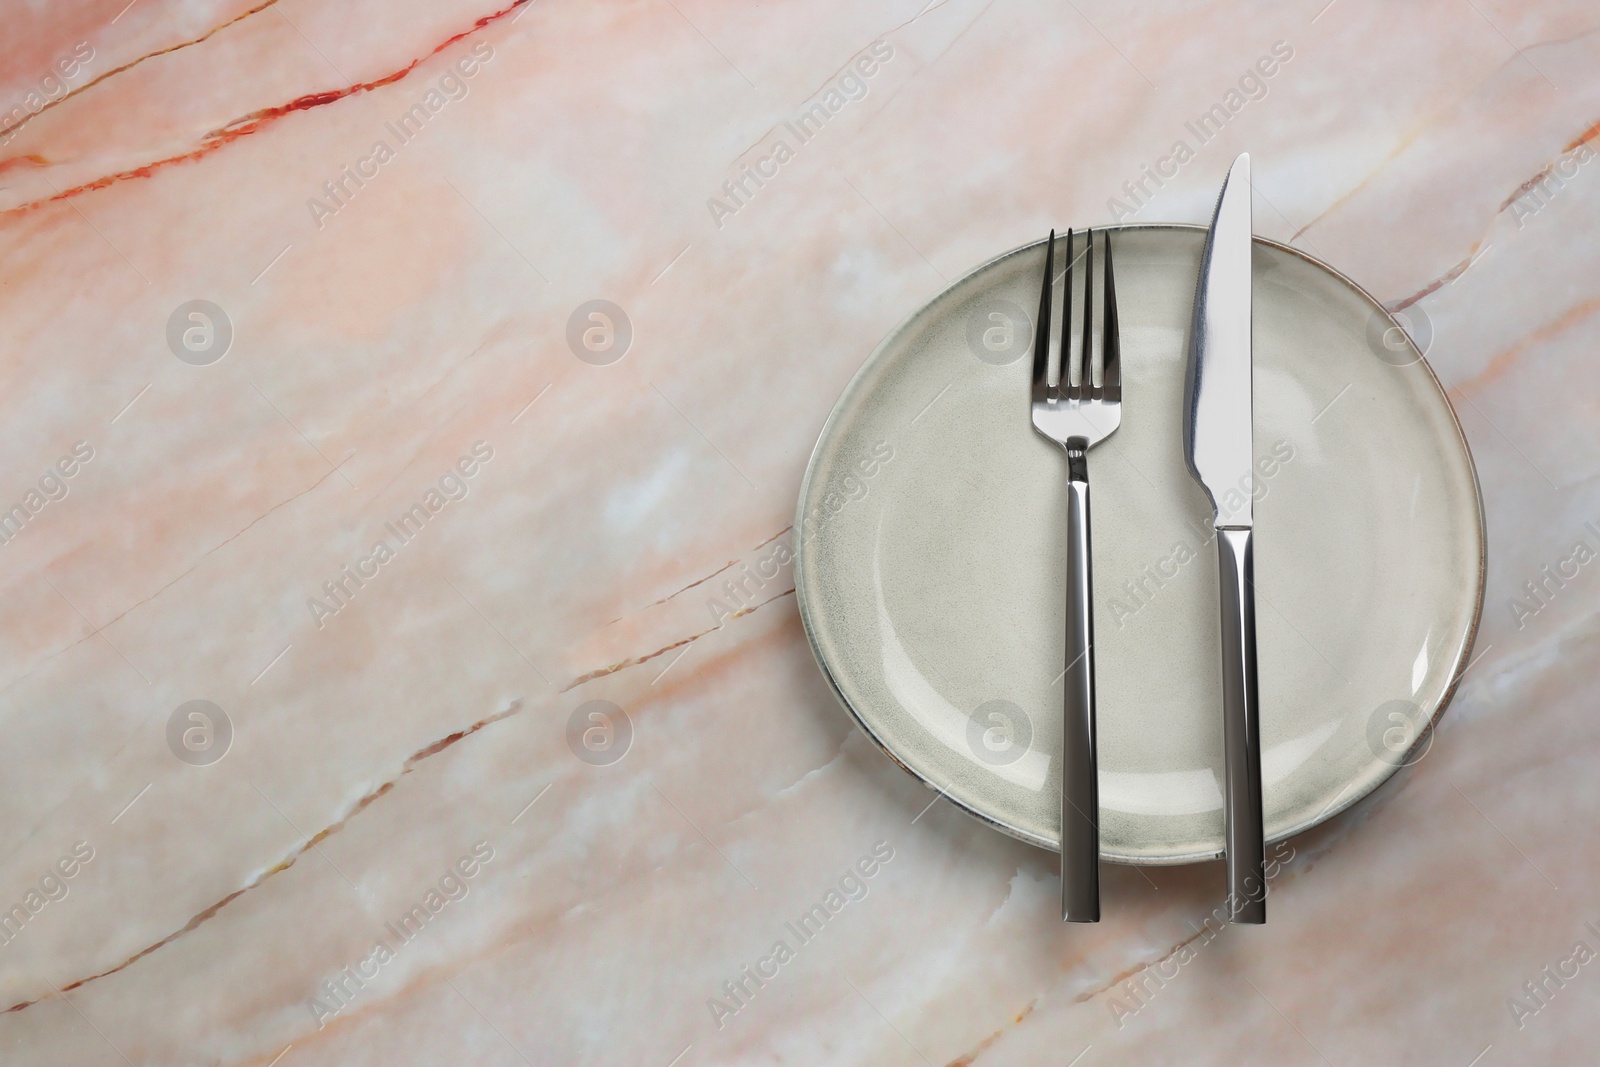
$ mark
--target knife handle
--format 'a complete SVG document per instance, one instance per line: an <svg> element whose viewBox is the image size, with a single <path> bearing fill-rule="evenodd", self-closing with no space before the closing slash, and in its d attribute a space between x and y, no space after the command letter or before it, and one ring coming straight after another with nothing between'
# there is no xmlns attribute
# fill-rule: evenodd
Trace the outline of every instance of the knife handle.
<svg viewBox="0 0 1600 1067"><path fill-rule="evenodd" d="M1067 583L1061 812L1061 883L1063 920L1069 922L1100 922L1099 883L1100 840L1096 745L1089 503L1089 488L1085 450L1067 445L1069 468L1067 523Z"/></svg>
<svg viewBox="0 0 1600 1067"><path fill-rule="evenodd" d="M1265 903L1267 888L1264 873L1264 824L1262 796L1252 538L1250 528L1218 528L1225 767L1226 782L1224 810L1230 922L1260 925L1266 921Z"/></svg>

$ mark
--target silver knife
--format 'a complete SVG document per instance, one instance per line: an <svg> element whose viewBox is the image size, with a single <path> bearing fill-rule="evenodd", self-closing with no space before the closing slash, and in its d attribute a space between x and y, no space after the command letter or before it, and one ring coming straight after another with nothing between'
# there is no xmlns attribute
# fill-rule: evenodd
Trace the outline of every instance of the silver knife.
<svg viewBox="0 0 1600 1067"><path fill-rule="evenodd" d="M1265 923L1264 846L1252 547L1254 467L1252 420L1252 254L1250 160L1242 153L1234 162L1223 185L1202 257L1191 328L1184 432L1189 469L1212 501L1219 557L1223 707L1226 784L1224 810L1230 920L1235 923Z"/></svg>

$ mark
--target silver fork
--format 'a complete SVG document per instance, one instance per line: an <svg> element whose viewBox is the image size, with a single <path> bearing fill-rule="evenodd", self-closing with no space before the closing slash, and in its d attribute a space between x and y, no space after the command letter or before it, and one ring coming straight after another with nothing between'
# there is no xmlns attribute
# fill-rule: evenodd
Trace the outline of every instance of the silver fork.
<svg viewBox="0 0 1600 1067"><path fill-rule="evenodd" d="M1103 316L1101 358L1094 360L1094 231L1086 231L1084 255L1083 322L1081 343L1075 351L1072 343L1073 231L1067 233L1057 385L1049 384L1050 342L1055 234L1052 230L1047 246L1032 370L1031 419L1037 432L1064 447L1068 462L1067 559L1068 582L1065 653L1061 829L1062 919L1069 922L1099 922L1099 837L1089 503L1087 452L1119 427L1121 400L1120 345L1110 239L1104 232Z"/></svg>

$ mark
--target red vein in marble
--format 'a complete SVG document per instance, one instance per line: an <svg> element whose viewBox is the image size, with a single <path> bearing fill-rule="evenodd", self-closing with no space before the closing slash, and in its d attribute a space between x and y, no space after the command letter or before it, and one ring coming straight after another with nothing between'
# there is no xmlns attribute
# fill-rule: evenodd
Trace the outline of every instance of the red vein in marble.
<svg viewBox="0 0 1600 1067"><path fill-rule="evenodd" d="M1443 274L1434 279L1419 291L1389 306L1391 312L1404 310L1454 281L1463 274L1472 264L1483 244L1481 240L1473 243L1466 257L1458 262Z"/></svg>
<svg viewBox="0 0 1600 1067"><path fill-rule="evenodd" d="M275 875L293 866L301 856L342 829L352 819L376 800L391 791L399 781L423 761L447 749L482 729L519 713L523 708L522 700L512 701L505 709L475 722L419 749L404 761L398 773L361 797L343 817L320 831L276 864L239 889L235 890L193 916L184 926L105 970L59 986L58 993L65 994L96 980L115 974L192 931L217 914L230 903ZM48 993L34 999L14 1004L0 1014L20 1011L54 995Z"/></svg>
<svg viewBox="0 0 1600 1067"><path fill-rule="evenodd" d="M106 188L123 181L146 178L167 167L200 159L241 138L254 133L292 114L317 108L398 82L422 64L445 49L527 4L531 0L515 0L508 7L476 19L471 28L454 34L423 55L382 77L340 88L307 94L283 104L252 112L206 134L200 147L193 150L99 178L65 190L43 199L23 204L0 213L0 217L23 214L50 203ZM47 161L35 156L26 158L42 164Z"/></svg>
<svg viewBox="0 0 1600 1067"><path fill-rule="evenodd" d="M1466 256L1448 271L1415 293L1391 306L1390 311L1403 310L1432 294L1462 275L1472 263L1483 244L1481 240L1474 243ZM1517 200L1549 176L1555 165L1552 161L1521 185L1501 203L1496 212L1496 217L1508 210ZM1562 156L1600 137L1600 121L1588 127L1565 145L1561 152Z"/></svg>
<svg viewBox="0 0 1600 1067"><path fill-rule="evenodd" d="M1526 335L1514 345L1494 356L1483 370L1470 379L1458 383L1452 387L1468 393L1477 390L1502 374L1531 348L1554 338L1583 322L1600 311L1600 297L1592 297L1569 308L1555 320Z"/></svg>
<svg viewBox="0 0 1600 1067"><path fill-rule="evenodd" d="M1499 211L1503 212L1522 196L1531 190L1550 175L1555 166L1554 162L1547 165L1527 181L1521 184L1500 206ZM1560 154L1564 156L1600 136L1600 122L1596 122L1566 144Z"/></svg>
<svg viewBox="0 0 1600 1067"><path fill-rule="evenodd" d="M1074 1003L1084 1003L1112 989L1136 975L1167 961L1206 934L1206 928L1203 924L1194 934L1178 942L1158 958L1137 964L1114 976L1101 985L1079 994L1074 999Z"/></svg>
<svg viewBox="0 0 1600 1067"><path fill-rule="evenodd" d="M523 939L510 934L525 930L537 937L572 914L567 906L563 906L554 913L546 910L545 917L531 920L531 925L508 923L505 933L483 953L426 967L408 976L400 987L348 1009L319 1029L306 1031L293 1039L296 1046L310 1048L316 1043L336 1040L341 1028L346 1031L364 1025L370 1019L389 1009L392 1004L420 990L437 988L440 979L446 980L485 960L491 959L521 944ZM610 888L588 898L588 905L604 907L607 900L624 897L630 890L613 879ZM748 650L750 645L734 650L730 650L710 660L711 670ZM1019 1024L1033 1010L1034 1004L1030 1004L1013 1019ZM651 866L648 870L630 871L628 878L660 869ZM697 677L703 679L708 675L708 667L702 666ZM647 693L641 698L647 704L653 697ZM260 1063L264 1056L248 1062ZM639 704L630 705L637 711Z"/></svg>
<svg viewBox="0 0 1600 1067"><path fill-rule="evenodd" d="M1398 144L1357 183L1337 197L1315 216L1294 232L1289 239L1289 243L1296 241L1311 228L1369 186L1392 162L1410 148L1426 128L1427 120L1424 120L1403 137Z"/></svg>
<svg viewBox="0 0 1600 1067"><path fill-rule="evenodd" d="M646 606L649 607L659 606L692 589L709 581L738 564L740 560L734 560L713 572ZM748 551L756 552L770 544L792 529L792 525L786 527Z"/></svg>
<svg viewBox="0 0 1600 1067"><path fill-rule="evenodd" d="M739 564L740 560L729 560L729 562L707 575L645 606L644 610L653 607L664 605L678 596L711 580ZM748 551L755 552L776 540L792 529L792 523ZM602 630L615 625L629 616L627 612L603 624Z"/></svg>
<svg viewBox="0 0 1600 1067"><path fill-rule="evenodd" d="M266 0L260 4L194 38L148 53L104 73L54 100L49 101L36 112L29 113L9 126L0 128L0 138L5 138L41 114L85 92L108 79L152 59L167 55L202 43L219 32L276 4L279 0Z"/></svg>
<svg viewBox="0 0 1600 1067"><path fill-rule="evenodd" d="M994 1031L968 1052L954 1060L950 1061L947 1067L969 1067L1001 1037L1011 1025L1020 1024L1032 1013L1038 1002L1036 998L1012 1019L1012 1023Z"/></svg>
<svg viewBox="0 0 1600 1067"><path fill-rule="evenodd" d="M1297 239L1314 225L1366 187L1387 166L1414 143L1431 120L1425 118L1364 178L1345 193L1341 195L1292 235L1291 242ZM1583 38L1600 31L1600 26L1583 31L1567 38L1536 42L1518 50L1516 55L1509 57L1500 64L1502 68L1519 59L1525 59L1524 52L1539 48L1563 45ZM1594 136L1600 125L1599 123L1566 147L1568 151ZM1509 205L1509 200L1501 209Z"/></svg>
<svg viewBox="0 0 1600 1067"><path fill-rule="evenodd" d="M566 693L588 682L649 661L693 642L722 628L729 621L749 614L770 603L795 593L792 587L770 598L727 615L721 624L709 628L637 657L628 658L585 673L568 684L560 692Z"/></svg>
<svg viewBox="0 0 1600 1067"><path fill-rule="evenodd" d="M59 992L64 994L94 981L117 973L195 929L245 893L292 866L308 851L345 827L348 822L373 802L389 792L421 762L445 750L482 729L522 711L522 702L518 699L503 711L477 721L418 750L405 760L397 774L361 797L345 816L323 829L283 859L251 881L196 914L181 928L105 970L59 986ZM586 682L650 660L688 644L720 628L718 625L650 653L619 662L584 675L561 691L566 692ZM790 588L766 600L730 614L723 623L747 615L796 591ZM55 994L51 993L7 1007L0 1014L20 1011ZM756 547L763 547L787 532L788 527Z"/></svg>

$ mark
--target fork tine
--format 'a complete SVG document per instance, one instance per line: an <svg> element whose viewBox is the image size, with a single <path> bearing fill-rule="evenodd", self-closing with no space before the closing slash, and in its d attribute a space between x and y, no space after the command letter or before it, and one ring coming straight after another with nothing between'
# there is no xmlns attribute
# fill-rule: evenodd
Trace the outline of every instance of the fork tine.
<svg viewBox="0 0 1600 1067"><path fill-rule="evenodd" d="M1071 383L1071 373L1073 366L1071 338L1072 334L1072 288L1074 253L1074 231L1069 228L1065 253L1066 265L1063 292L1062 327L1060 337L1060 349L1058 383L1056 394L1057 398L1075 398Z"/></svg>
<svg viewBox="0 0 1600 1067"><path fill-rule="evenodd" d="M1077 365L1081 368L1079 389L1074 397L1080 400L1087 400L1095 395L1092 377L1093 359L1092 353L1093 309L1092 295L1094 272L1094 233L1091 228L1086 233L1084 284L1084 318L1082 332L1082 343Z"/></svg>
<svg viewBox="0 0 1600 1067"><path fill-rule="evenodd" d="M1044 402L1047 398L1052 285L1053 279L1053 250L1056 232L1052 229L1046 245L1046 263L1044 269L1040 304L1034 338L1034 356L1032 374L1032 401L1036 403Z"/></svg>
<svg viewBox="0 0 1600 1067"><path fill-rule="evenodd" d="M1103 369L1104 398L1113 401L1121 401L1120 343L1119 320L1115 292L1111 235L1104 232L1105 254L1103 329Z"/></svg>

